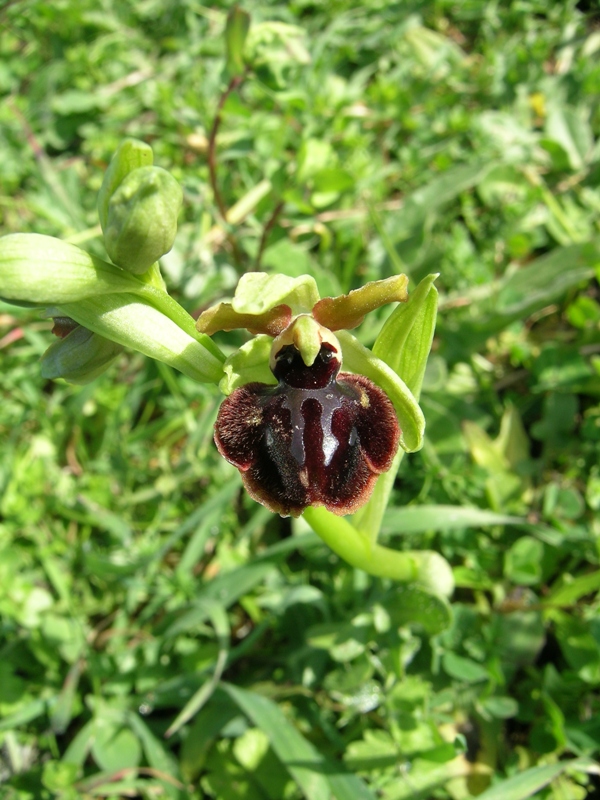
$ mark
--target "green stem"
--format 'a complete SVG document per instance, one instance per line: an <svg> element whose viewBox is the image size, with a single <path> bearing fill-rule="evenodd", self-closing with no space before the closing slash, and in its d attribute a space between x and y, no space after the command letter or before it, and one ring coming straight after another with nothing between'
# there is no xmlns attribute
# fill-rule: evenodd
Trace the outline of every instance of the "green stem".
<svg viewBox="0 0 600 800"><path fill-rule="evenodd" d="M351 565L381 577L388 577L400 581L411 581L418 577L418 569L415 560L403 552L391 550L371 542L344 518L335 516L321 507L309 507L304 512L303 516L310 526L333 551Z"/></svg>
<svg viewBox="0 0 600 800"><path fill-rule="evenodd" d="M319 537L338 555L353 567L361 569L377 577L388 578L402 582L416 581L433 591L440 594L449 595L453 588L453 579L451 570L444 558L432 551L397 551L369 541L368 537L361 533L345 518L337 517L321 507L309 507L304 512L303 517Z"/></svg>
<svg viewBox="0 0 600 800"><path fill-rule="evenodd" d="M353 522L359 532L373 543L377 542L383 519L389 500L400 464L406 451L399 449L389 471L379 476L369 502L353 516Z"/></svg>
<svg viewBox="0 0 600 800"><path fill-rule="evenodd" d="M223 364L226 357L210 337L197 331L194 319L166 292L153 285L147 284L139 287L135 293L174 322L186 333L201 344L216 358Z"/></svg>

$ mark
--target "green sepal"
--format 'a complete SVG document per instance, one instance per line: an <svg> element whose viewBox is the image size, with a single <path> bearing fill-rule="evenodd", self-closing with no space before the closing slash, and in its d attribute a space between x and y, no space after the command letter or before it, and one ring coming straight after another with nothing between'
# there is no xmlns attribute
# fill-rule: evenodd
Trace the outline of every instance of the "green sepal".
<svg viewBox="0 0 600 800"><path fill-rule="evenodd" d="M223 366L224 375L218 387L227 396L237 388L251 382L258 382L273 385L277 385L277 380L269 368L269 357L273 342L272 338L266 335L259 335L247 342L227 359Z"/></svg>
<svg viewBox="0 0 600 800"><path fill-rule="evenodd" d="M263 272L251 272L242 276L238 284L231 304L234 311L240 314L263 314L276 306L284 304L290 306L293 315L305 312L310 312L314 305L320 299L316 283L312 276L304 275L294 278L278 274L271 275Z"/></svg>
<svg viewBox="0 0 600 800"><path fill-rule="evenodd" d="M83 327L79 326L65 337L54 342L43 355L41 359L41 376L48 379L62 378L71 383L78 384L87 384L104 372L123 350L122 346Z"/></svg>
<svg viewBox="0 0 600 800"><path fill-rule="evenodd" d="M112 195L108 204L108 215L104 233L105 248L113 262L127 271L137 275L145 272L162 256L171 250L177 233L177 219L183 197L181 188L175 179L165 170L158 167L149 166L137 169L127 175Z"/></svg>
<svg viewBox="0 0 600 800"><path fill-rule="evenodd" d="M433 274L424 278L410 295L407 303L397 307L387 321L376 340L373 351L398 374L411 391L416 403L418 401L426 365L434 334L437 311L438 293L433 284L437 276ZM377 540L385 511L404 452L399 450L389 471L379 477L369 502L353 516L353 524L373 542Z"/></svg>
<svg viewBox="0 0 600 800"><path fill-rule="evenodd" d="M426 366L432 343L436 324L438 293L434 285L437 274L431 274L424 278L410 294L406 303L398 306L385 323L373 346L373 353L388 364L403 380L418 400Z"/></svg>
<svg viewBox="0 0 600 800"><path fill-rule="evenodd" d="M74 303L61 304L56 310L57 315L70 317L83 326L125 347L129 347L175 368L196 381L218 383L223 376L222 361L209 349L154 306L133 295L122 294L118 295L107 295Z"/></svg>
<svg viewBox="0 0 600 800"><path fill-rule="evenodd" d="M113 156L105 173L98 197L97 209L101 226L104 232L107 225L110 199L127 175L136 169L153 165L153 154L150 146L139 140L128 138L121 143Z"/></svg>
<svg viewBox="0 0 600 800"><path fill-rule="evenodd" d="M416 400L404 382L389 366L361 344L349 333L345 331L338 331L337 336L342 347L343 359L343 368L365 376L371 380L385 392L393 404L396 412L401 430L400 447L407 452L414 452L422 447L424 437L425 421L423 414Z"/></svg>

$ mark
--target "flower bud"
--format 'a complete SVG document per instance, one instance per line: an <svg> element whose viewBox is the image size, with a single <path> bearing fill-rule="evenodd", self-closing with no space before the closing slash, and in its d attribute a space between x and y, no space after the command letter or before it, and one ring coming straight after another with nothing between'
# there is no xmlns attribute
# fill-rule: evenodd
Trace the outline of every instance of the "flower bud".
<svg viewBox="0 0 600 800"><path fill-rule="evenodd" d="M111 198L126 176L133 171L142 167L153 165L153 155L151 147L142 141L127 137L119 146L113 156L104 177L98 196L98 213L101 226L104 231L107 227L109 203Z"/></svg>
<svg viewBox="0 0 600 800"><path fill-rule="evenodd" d="M67 335L53 343L41 358L41 373L44 378L53 379L60 377L71 383L78 384L86 384L104 372L116 357L123 351L123 347L83 327L78 325Z"/></svg>
<svg viewBox="0 0 600 800"><path fill-rule="evenodd" d="M174 178L166 171L158 167L141 167L128 174L110 198L108 206L108 215L104 235L106 249L113 262L132 274L141 274L147 271L158 259L172 248L177 230L177 217L182 201L182 190Z"/></svg>

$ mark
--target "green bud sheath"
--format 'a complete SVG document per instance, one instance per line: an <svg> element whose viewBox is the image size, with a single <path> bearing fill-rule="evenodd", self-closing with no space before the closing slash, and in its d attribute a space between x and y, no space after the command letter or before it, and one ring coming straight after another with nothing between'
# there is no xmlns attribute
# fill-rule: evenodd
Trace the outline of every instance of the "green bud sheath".
<svg viewBox="0 0 600 800"><path fill-rule="evenodd" d="M158 259L172 248L177 229L177 217L182 201L182 190L174 178L166 171L158 167L142 167L128 173L109 200L107 224L104 230L105 247L113 262L130 273L141 274L147 271Z"/></svg>
<svg viewBox="0 0 600 800"><path fill-rule="evenodd" d="M226 63L228 72L232 76L242 73L244 69L244 63L243 52L246 39L250 26L250 15L236 5L228 13L225 30L225 40L227 61Z"/></svg>
<svg viewBox="0 0 600 800"><path fill-rule="evenodd" d="M79 325L64 338L54 342L44 354L41 360L41 372L43 377L51 379L62 378L71 383L80 384L88 383L105 371L112 362L123 350L122 346Z"/></svg>

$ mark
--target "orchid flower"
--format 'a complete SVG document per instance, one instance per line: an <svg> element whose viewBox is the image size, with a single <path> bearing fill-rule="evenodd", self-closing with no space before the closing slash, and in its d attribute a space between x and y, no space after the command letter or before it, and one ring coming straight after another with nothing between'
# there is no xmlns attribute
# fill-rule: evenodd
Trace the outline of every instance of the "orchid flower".
<svg viewBox="0 0 600 800"><path fill-rule="evenodd" d="M126 346L168 364L196 381L218 383L224 395L214 434L218 451L240 471L249 495L277 514L302 516L342 559L371 573L404 581L416 580L444 596L453 588L451 569L442 557L430 551L401 552L377 544L377 537L403 452L413 452L422 447L425 423L418 399L435 326L437 299L433 275L427 277L408 295L408 277L400 275L366 285L344 296L320 298L315 278L251 272L241 277L233 298L206 310L196 322L167 292L157 261L173 244L182 192L168 172L152 166L152 150L141 142L126 139L112 159L100 192L98 210L110 263L52 237L35 234L11 234L0 238L0 297L8 302L36 307L55 320L53 332L59 337L42 358L42 374L82 384L100 375ZM386 321L371 351L350 333L370 311L391 302L399 304ZM227 359L210 337L215 331L245 328L254 336Z"/></svg>

